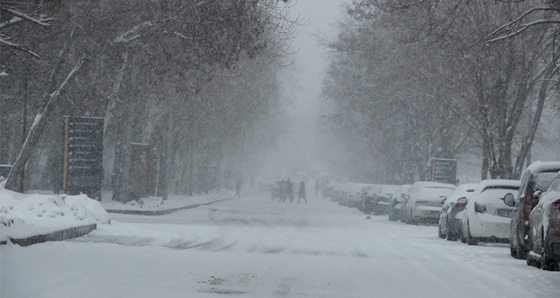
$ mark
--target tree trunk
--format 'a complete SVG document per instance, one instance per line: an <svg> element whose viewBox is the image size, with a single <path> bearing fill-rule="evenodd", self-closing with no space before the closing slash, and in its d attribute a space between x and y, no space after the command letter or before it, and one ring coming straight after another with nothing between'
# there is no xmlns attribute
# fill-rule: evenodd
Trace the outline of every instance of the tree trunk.
<svg viewBox="0 0 560 298"><path fill-rule="evenodd" d="M5 188L14 191L19 191L21 184L21 175L32 153L36 146L47 123L47 118L55 103L55 99L59 96L60 92L66 84L81 67L85 59L81 58L67 76L66 78L57 90L47 96L47 100L45 105L41 112L36 115L36 116L18 157L15 162L6 182Z"/></svg>

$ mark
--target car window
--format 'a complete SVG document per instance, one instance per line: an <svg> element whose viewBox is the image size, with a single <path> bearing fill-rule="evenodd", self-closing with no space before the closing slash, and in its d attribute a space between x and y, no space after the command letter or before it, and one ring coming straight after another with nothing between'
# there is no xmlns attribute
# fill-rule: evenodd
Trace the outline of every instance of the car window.
<svg viewBox="0 0 560 298"><path fill-rule="evenodd" d="M538 174L537 174L535 178L534 192L535 191L539 190L541 191L545 191L550 184L550 183L554 178L557 174L557 172L542 172Z"/></svg>
<svg viewBox="0 0 560 298"><path fill-rule="evenodd" d="M547 192L560 192L560 174L559 176L555 176L557 177L551 182L549 187L548 188Z"/></svg>

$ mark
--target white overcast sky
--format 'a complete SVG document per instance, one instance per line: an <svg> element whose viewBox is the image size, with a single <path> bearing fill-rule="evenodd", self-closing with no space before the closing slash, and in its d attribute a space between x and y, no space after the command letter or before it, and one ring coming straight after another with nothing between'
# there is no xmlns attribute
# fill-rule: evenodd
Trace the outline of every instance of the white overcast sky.
<svg viewBox="0 0 560 298"><path fill-rule="evenodd" d="M349 1L337 0L293 0L290 2L291 8L291 14L294 18L298 16L305 21L308 21L306 25L298 27L296 35L293 41L293 48L299 51L296 55L296 66L299 71L296 75L297 80L301 85L301 90L297 93L296 98L298 108L307 108L315 105L320 93L321 83L324 71L328 63L325 49L319 45L316 35L326 38L334 37L334 24L343 16L343 9L342 4Z"/></svg>
<svg viewBox="0 0 560 298"><path fill-rule="evenodd" d="M283 84L285 92L284 96L291 102L290 116L287 120L292 132L286 141L281 141L277 151L268 156L267 167L273 172L267 174L270 176L294 176L296 168L299 173L304 172L311 177L324 167L321 163L317 153L321 149L318 140L317 121L319 112L321 85L325 70L329 63L325 48L319 44L318 36L331 40L334 35L336 22L341 19L344 11L342 5L351 0L291 0L289 4L291 17L300 19L305 23L296 28L296 34L292 42L291 49L298 52L294 55L295 63L290 69L288 76Z"/></svg>

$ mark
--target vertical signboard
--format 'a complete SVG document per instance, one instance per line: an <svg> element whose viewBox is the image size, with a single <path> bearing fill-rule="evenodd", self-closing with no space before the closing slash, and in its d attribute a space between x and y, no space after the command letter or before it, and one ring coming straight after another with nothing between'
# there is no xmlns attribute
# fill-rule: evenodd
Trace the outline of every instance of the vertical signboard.
<svg viewBox="0 0 560 298"><path fill-rule="evenodd" d="M148 181L148 167L149 147L147 144L137 143L132 143L131 146L130 165L129 188L129 199L134 200L138 200L143 197L145 197L147 193Z"/></svg>
<svg viewBox="0 0 560 298"><path fill-rule="evenodd" d="M102 158L103 160L103 118L93 117L76 117L66 116L64 123L64 157L63 188L65 193L72 195L83 193L94 199L101 200L101 190L103 175Z"/></svg>
<svg viewBox="0 0 560 298"><path fill-rule="evenodd" d="M431 163L430 172L426 176L426 180L439 182L452 184L456 184L457 160L455 159L431 158Z"/></svg>

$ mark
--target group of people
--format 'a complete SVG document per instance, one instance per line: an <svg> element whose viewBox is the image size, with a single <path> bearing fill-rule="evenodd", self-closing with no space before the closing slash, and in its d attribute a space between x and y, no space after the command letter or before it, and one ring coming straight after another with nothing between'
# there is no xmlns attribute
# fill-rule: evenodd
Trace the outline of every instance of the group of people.
<svg viewBox="0 0 560 298"><path fill-rule="evenodd" d="M288 196L292 204L294 200L294 186L290 179L286 179L279 182L278 189L274 190L273 188L273 198L275 197L274 192L277 192L277 196L280 202L286 202ZM307 205L305 185L305 181L301 181L299 185L298 198L297 204L303 199Z"/></svg>

